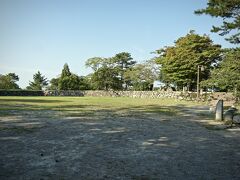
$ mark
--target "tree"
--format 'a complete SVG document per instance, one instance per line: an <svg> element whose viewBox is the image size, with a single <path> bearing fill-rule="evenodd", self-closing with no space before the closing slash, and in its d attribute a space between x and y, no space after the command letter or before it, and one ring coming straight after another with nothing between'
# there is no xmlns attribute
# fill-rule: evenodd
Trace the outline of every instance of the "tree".
<svg viewBox="0 0 240 180"><path fill-rule="evenodd" d="M68 85L72 84L72 83L68 81L75 79L75 77L70 78L71 74L69 67L67 63L65 63L62 70L60 77L58 81L58 89L61 90L71 90L70 86ZM76 84L76 81L75 82Z"/></svg>
<svg viewBox="0 0 240 180"><path fill-rule="evenodd" d="M91 90L92 88L90 81L90 77L88 76L81 76L79 77L80 81L80 85L79 89L82 90Z"/></svg>
<svg viewBox="0 0 240 180"><path fill-rule="evenodd" d="M69 67L67 63L65 63L63 69L62 68L61 78L67 77L71 75L71 73Z"/></svg>
<svg viewBox="0 0 240 180"><path fill-rule="evenodd" d="M124 70L125 70L135 65L136 63L131 56L131 54L127 52L123 52L116 54L113 58L113 62L116 63L117 67L119 67L119 69Z"/></svg>
<svg viewBox="0 0 240 180"><path fill-rule="evenodd" d="M106 59L106 58L97 57L93 57L93 58L88 59L85 64L86 67L90 67L95 71L99 68L104 64L105 64L107 60Z"/></svg>
<svg viewBox="0 0 240 180"><path fill-rule="evenodd" d="M80 88L80 80L79 76L75 74L71 74L70 76L66 76L60 79L59 82L59 89L62 90L79 90Z"/></svg>
<svg viewBox="0 0 240 180"><path fill-rule="evenodd" d="M239 33L240 27L240 0L208 0L207 7L204 9L197 10L196 9L195 14L206 14L215 17L219 17L223 18L223 24L219 27L215 27L214 25L211 31L217 33L217 32L221 33L219 35L223 36L229 33L233 30L234 30L238 31L225 40L227 40L231 42L236 44L240 43L240 31Z"/></svg>
<svg viewBox="0 0 240 180"><path fill-rule="evenodd" d="M14 73L8 73L6 76L10 78L13 82L15 82L19 81L19 79L18 75L17 75Z"/></svg>
<svg viewBox="0 0 240 180"><path fill-rule="evenodd" d="M91 82L94 89L103 90L108 90L112 89L116 90L117 89L121 89L121 82L118 76L118 72L117 69L110 66L102 66L96 71L92 74L91 78Z"/></svg>
<svg viewBox="0 0 240 180"><path fill-rule="evenodd" d="M125 85L125 89L128 89L126 88L130 85L124 78L124 74L127 70L132 68L136 63L131 56L131 54L127 52L117 53L112 59L112 62L116 64L115 66L116 66L120 79L121 83L122 81L122 86Z"/></svg>
<svg viewBox="0 0 240 180"><path fill-rule="evenodd" d="M170 46L156 51L159 56L156 61L160 66L161 70L160 74L161 76L161 80L167 84L174 83L179 89L187 85L191 91L196 85L197 75L197 69L199 65L204 66L205 71L201 73L203 79L208 79L210 72L210 70L214 64L221 60L221 46L219 45L213 44L212 40L206 35L201 36L193 32L195 31L190 31L185 37L181 37L176 41L174 46Z"/></svg>
<svg viewBox="0 0 240 180"><path fill-rule="evenodd" d="M17 75L14 73L9 73L5 75L1 75L0 73L0 89L20 89L16 82L20 80L19 79L18 75Z"/></svg>
<svg viewBox="0 0 240 180"><path fill-rule="evenodd" d="M59 79L61 78L52 78L50 81L50 86L46 89L51 90L58 90Z"/></svg>
<svg viewBox="0 0 240 180"><path fill-rule="evenodd" d="M130 85L128 83L124 78L124 74L126 71L134 66L136 62L132 60L131 54L126 52L116 54L114 57L106 58L96 57L88 59L85 64L87 67L91 67L94 71L94 72L91 77L91 82L93 83L93 87L96 89L106 89L104 90L113 89L122 89L124 84L126 88Z"/></svg>
<svg viewBox="0 0 240 180"><path fill-rule="evenodd" d="M155 66L152 61L148 61L145 63L141 64L137 64L132 68L127 70L124 75L125 80L132 86L133 90L152 90L154 80L156 80L158 76L158 75L157 71L154 71L154 66Z"/></svg>
<svg viewBox="0 0 240 180"><path fill-rule="evenodd" d="M71 72L69 68L68 64L64 64L64 66L62 70L62 72L59 78L54 78L51 80L51 84L50 88L52 89L65 90L84 90L89 89L89 85L88 85L86 80L85 77L81 76L81 77L76 74L72 73Z"/></svg>
<svg viewBox="0 0 240 180"><path fill-rule="evenodd" d="M212 70L211 75L209 79L203 82L203 85L213 87L217 87L221 89L221 90L234 91L239 98L240 96L240 48L235 48L237 49L230 49L225 52L223 57L223 61L214 69Z"/></svg>
<svg viewBox="0 0 240 180"><path fill-rule="evenodd" d="M30 90L41 90L48 85L48 81L46 77L45 79L45 75L44 77L39 71L37 73L33 75L33 82L30 82L28 87L27 85L27 89Z"/></svg>

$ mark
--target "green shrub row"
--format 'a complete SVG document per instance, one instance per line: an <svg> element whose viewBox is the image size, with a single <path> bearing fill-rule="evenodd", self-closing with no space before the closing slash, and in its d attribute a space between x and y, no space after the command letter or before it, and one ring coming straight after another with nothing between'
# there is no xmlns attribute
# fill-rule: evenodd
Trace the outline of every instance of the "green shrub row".
<svg viewBox="0 0 240 180"><path fill-rule="evenodd" d="M44 96L44 91L40 91L26 90L0 90L0 96Z"/></svg>

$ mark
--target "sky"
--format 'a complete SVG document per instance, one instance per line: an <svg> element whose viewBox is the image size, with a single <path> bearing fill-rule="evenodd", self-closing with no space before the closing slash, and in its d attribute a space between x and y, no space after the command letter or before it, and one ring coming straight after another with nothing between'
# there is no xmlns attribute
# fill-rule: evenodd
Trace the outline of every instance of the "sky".
<svg viewBox="0 0 240 180"><path fill-rule="evenodd" d="M33 74L39 71L50 80L60 74L64 64L68 62L71 72L81 75L86 75L90 73L91 69L85 67L85 61L90 58L95 57L111 57L120 52L128 52L132 54L133 59L140 63L152 58L155 56L152 52L165 46L173 45L175 40L187 34L191 30L195 30L199 35L208 34L215 44L220 44L225 48L233 46L223 39L225 38L210 32L212 25L217 25L221 24L221 19L203 15L199 16L194 14L194 10L200 9L206 7L207 0L0 0L0 74L5 74L11 72L15 72L21 80L17 83L24 89L33 78Z"/></svg>

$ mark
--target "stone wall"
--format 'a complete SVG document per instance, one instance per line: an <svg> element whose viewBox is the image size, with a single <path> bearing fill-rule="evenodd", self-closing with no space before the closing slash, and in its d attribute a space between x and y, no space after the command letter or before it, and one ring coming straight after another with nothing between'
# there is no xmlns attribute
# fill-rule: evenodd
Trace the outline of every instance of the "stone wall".
<svg viewBox="0 0 240 180"><path fill-rule="evenodd" d="M79 91L67 90L61 91L55 90L52 90L48 91L44 91L44 95L47 96L85 96L85 91Z"/></svg>
<svg viewBox="0 0 240 180"><path fill-rule="evenodd" d="M45 95L48 96L83 96L104 97L122 97L143 98L173 98L183 100L195 101L197 100L197 96L196 92L185 92L185 93L178 91L95 91L90 90L86 91L45 91ZM203 93L198 100L199 101L207 102L211 105L216 105L216 102L220 99L224 100L224 106L232 106L235 102L236 100L232 93L218 92L214 93Z"/></svg>
<svg viewBox="0 0 240 180"><path fill-rule="evenodd" d="M218 100L222 99L224 102L224 106L231 106L237 101L236 97L234 97L233 93L219 92L213 92L215 93L211 93L208 98L209 99L209 103L211 106L215 106L218 101Z"/></svg>
<svg viewBox="0 0 240 180"><path fill-rule="evenodd" d="M173 91L94 91L88 90L90 91L45 91L45 95L48 96L84 96L103 97L123 97L142 98L160 98L164 97L173 98L178 98L181 96L181 92Z"/></svg>
<svg viewBox="0 0 240 180"><path fill-rule="evenodd" d="M185 92L185 93L177 91L96 91L91 90L83 91L74 91L70 90L62 91L53 90L47 91L38 91L18 90L0 90L0 96L78 96L82 97L83 96L104 97L122 97L143 98L173 98L182 100L186 100L193 101L197 100L196 92ZM209 104L214 106L219 99L223 99L224 101L224 106L230 106L234 104L236 100L232 93L218 92L214 92L216 93L205 93L201 95L200 101L208 102Z"/></svg>

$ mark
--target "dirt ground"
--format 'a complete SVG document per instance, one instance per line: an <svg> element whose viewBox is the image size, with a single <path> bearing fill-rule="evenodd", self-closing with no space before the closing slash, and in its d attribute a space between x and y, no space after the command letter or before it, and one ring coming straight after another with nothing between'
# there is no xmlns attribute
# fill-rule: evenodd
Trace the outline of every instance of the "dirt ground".
<svg viewBox="0 0 240 180"><path fill-rule="evenodd" d="M196 114L200 112L207 112L207 109L200 107L195 107L191 109L187 109L179 116L156 115L140 116L112 116L111 114L102 112L94 116L86 117L75 117L57 116L51 117L52 111L42 111L39 113L23 112L12 112L11 116L0 117L0 123L1 127L0 136L0 180L11 179L40 179L44 180L51 179L131 179L135 180L160 179L219 179L240 179L240 133L239 129L224 130L210 130L199 123L202 119Z"/></svg>

